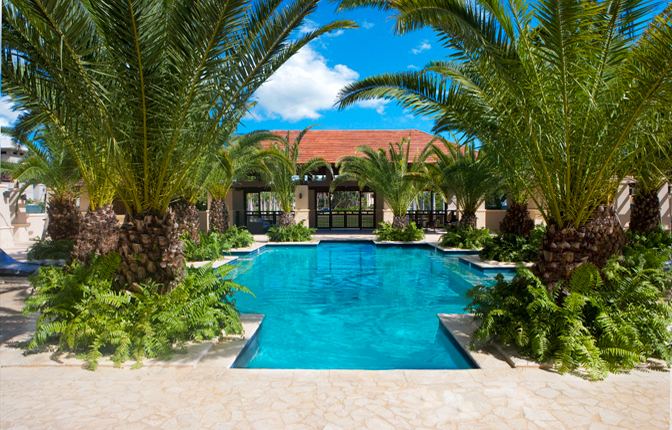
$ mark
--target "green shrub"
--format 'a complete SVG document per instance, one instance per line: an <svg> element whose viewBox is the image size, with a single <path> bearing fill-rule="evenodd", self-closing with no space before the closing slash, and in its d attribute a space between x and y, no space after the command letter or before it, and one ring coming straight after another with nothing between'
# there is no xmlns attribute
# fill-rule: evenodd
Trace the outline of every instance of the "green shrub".
<svg viewBox="0 0 672 430"><path fill-rule="evenodd" d="M415 223L411 222L405 229L393 228L391 223L385 222L381 222L377 230L373 230L376 235L376 241L388 241L409 242L422 240L426 237L423 229L417 227Z"/></svg>
<svg viewBox="0 0 672 430"><path fill-rule="evenodd" d="M55 259L53 260L68 260L74 246L75 242L74 240L44 240L33 244L29 249L27 254L27 258L29 261L36 260Z"/></svg>
<svg viewBox="0 0 672 430"><path fill-rule="evenodd" d="M225 235L215 232L207 233L200 230L199 235L200 243L190 240L188 235L184 235L184 254L186 261L208 261L217 260L223 258L223 252L228 251L231 247Z"/></svg>
<svg viewBox="0 0 672 430"><path fill-rule="evenodd" d="M110 355L116 366L131 358L137 361L133 367L141 367L143 358L159 357L167 359L187 341L212 339L222 336L222 329L227 333L241 333L242 327L232 296L238 291L248 290L223 278L231 269L230 265L212 269L210 265L195 269L187 269L185 278L174 290L164 295L156 294L156 284L139 285L131 291L115 288L114 279L120 260L118 253L103 257L96 257L89 267L73 263L68 269L48 267L40 269L39 274L31 278L34 290L27 300L23 314L39 313L36 331L27 348L32 349L52 340L57 340L59 349L72 351L86 358L89 368L95 370L102 355Z"/></svg>
<svg viewBox="0 0 672 430"><path fill-rule="evenodd" d="M672 231L662 229L662 226L658 230L649 234L638 234L629 230L626 232L629 242L624 248L624 252L631 252L634 250L637 252L641 252L646 249L658 250L669 256L672 254Z"/></svg>
<svg viewBox="0 0 672 430"><path fill-rule="evenodd" d="M490 230L486 228L480 229L474 229L470 227L465 227L460 226L448 228L445 234L441 236L441 242L440 244L442 247L468 249L476 249L484 247L486 243L492 240Z"/></svg>
<svg viewBox="0 0 672 430"><path fill-rule="evenodd" d="M542 226L538 226L531 231L529 239L523 236L510 233L497 235L485 243L479 255L482 260L493 260L505 262L531 262L536 261L539 251L546 229Z"/></svg>
<svg viewBox="0 0 672 430"><path fill-rule="evenodd" d="M269 228L268 233L269 241L274 242L303 242L312 240L312 234L314 234L317 229L305 227L303 219L300 223L285 227L280 226Z"/></svg>
<svg viewBox="0 0 672 430"><path fill-rule="evenodd" d="M672 336L668 328L672 321L672 306L661 299L665 291L670 289L671 273L662 271L662 259L656 252L649 251L628 257L612 258L601 273L590 262L577 268L568 283L557 288L551 293L544 284L527 269L519 269L518 275L511 281L507 281L499 274L495 286L477 286L466 294L473 300L466 309L482 321L482 325L474 334L474 339L486 341L498 336L504 344L514 344L523 352L540 362L554 361L560 373L577 370L581 367L591 379L601 379L609 372L628 371L648 357L663 359L670 363L670 344Z"/></svg>
<svg viewBox="0 0 672 430"><path fill-rule="evenodd" d="M249 246L255 242L253 237L245 228L232 226L223 234L216 231L208 233L200 230L199 235L200 243L190 240L188 233L183 236L184 242L184 253L186 261L208 261L222 259L223 253L233 248L241 248Z"/></svg>
<svg viewBox="0 0 672 430"><path fill-rule="evenodd" d="M224 235L231 248L244 248L252 245L255 241L253 237L246 228L242 227L231 226Z"/></svg>

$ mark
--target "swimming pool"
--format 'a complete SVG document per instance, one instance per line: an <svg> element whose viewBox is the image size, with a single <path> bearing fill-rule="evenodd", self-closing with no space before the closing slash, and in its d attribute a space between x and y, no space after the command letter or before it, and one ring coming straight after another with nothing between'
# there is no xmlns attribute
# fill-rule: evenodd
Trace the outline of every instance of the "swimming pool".
<svg viewBox="0 0 672 430"><path fill-rule="evenodd" d="M249 288L256 295L240 294L236 296L237 306L241 313L254 312L265 314L265 319L256 337L236 361L234 367L296 369L461 369L473 367L469 359L440 327L436 313L461 313L468 302L465 292L474 285L491 279L459 262L456 256L448 256L429 246L376 246L371 242L351 243L323 243L317 246L271 246L250 257L240 258L232 275L234 281Z"/></svg>

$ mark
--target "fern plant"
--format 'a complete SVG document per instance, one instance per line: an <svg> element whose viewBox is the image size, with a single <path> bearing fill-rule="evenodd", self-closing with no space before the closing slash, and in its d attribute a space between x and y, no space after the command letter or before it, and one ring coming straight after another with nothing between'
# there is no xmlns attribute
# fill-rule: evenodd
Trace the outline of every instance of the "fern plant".
<svg viewBox="0 0 672 430"><path fill-rule="evenodd" d="M394 228L391 223L385 222L379 223L379 228L373 232L376 236L376 241L387 241L408 242L419 241L425 238L425 234L422 228L418 228L416 224L412 222L405 228Z"/></svg>
<svg viewBox="0 0 672 430"><path fill-rule="evenodd" d="M472 301L466 308L483 322L473 338L487 342L496 336L505 344L514 344L523 352L541 362L554 361L560 373L583 369L591 379L601 379L609 372L628 371L648 357L663 359L670 364L672 335L668 329L672 321L672 306L661 299L665 290L669 288L672 275L663 271L661 261L651 252L628 258L612 258L601 273L590 263L580 266L565 285L550 292L542 282L527 269L519 269L518 275L511 281L506 281L500 274L492 287L480 285L466 293Z"/></svg>
<svg viewBox="0 0 672 430"><path fill-rule="evenodd" d="M546 230L544 226L538 226L531 231L529 239L521 235L511 233L499 234L484 244L479 256L482 260L492 260L506 262L535 262Z"/></svg>
<svg viewBox="0 0 672 430"><path fill-rule="evenodd" d="M477 229L467 226L456 226L458 227L448 228L445 234L441 236L440 246L452 248L471 249L478 249L483 247L492 239L490 230L486 228Z"/></svg>
<svg viewBox="0 0 672 430"><path fill-rule="evenodd" d="M230 226L224 235L231 248L244 248L252 245L255 241L253 237L248 230L242 227Z"/></svg>
<svg viewBox="0 0 672 430"><path fill-rule="evenodd" d="M83 266L75 262L65 270L51 267L41 268L39 274L31 278L33 291L22 314L39 313L36 330L27 348L33 349L55 339L60 350L75 352L86 357L89 369L95 370L101 357L109 355L116 366L131 358L136 361L134 367L140 367L144 358L169 358L178 349L184 348L185 342L217 338L224 333L242 333L242 327L233 297L237 291L250 292L245 288L223 279L232 268L226 265L213 270L210 265L195 269L188 269L184 279L175 289L164 295L158 294L156 284L140 285L131 292L114 286L115 275L120 262L120 256L114 253L104 257L95 257L89 266Z"/></svg>
<svg viewBox="0 0 672 430"><path fill-rule="evenodd" d="M27 259L30 261L36 260L55 259L65 260L69 259L75 242L74 240L45 240L34 243L29 249L27 255Z"/></svg>
<svg viewBox="0 0 672 430"><path fill-rule="evenodd" d="M317 229L305 227L303 219L300 223L287 226L278 226L269 228L267 234L270 242L303 242L312 240L312 234L314 234Z"/></svg>

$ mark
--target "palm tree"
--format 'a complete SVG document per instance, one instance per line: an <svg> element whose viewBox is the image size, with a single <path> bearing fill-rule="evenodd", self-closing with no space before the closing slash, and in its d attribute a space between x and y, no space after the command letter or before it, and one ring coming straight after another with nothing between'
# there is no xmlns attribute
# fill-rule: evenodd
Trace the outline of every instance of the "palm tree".
<svg viewBox="0 0 672 430"><path fill-rule="evenodd" d="M471 143L463 146L458 146L443 139L438 139L443 143L442 147L436 146L433 142L429 144L429 150L434 162L427 162L426 167L427 171L426 175L429 185L440 193L447 202L454 196L458 206L462 213L459 225L476 228L477 224L476 212L478 208L493 191L500 187L500 179L494 172L483 152L479 153Z"/></svg>
<svg viewBox="0 0 672 430"><path fill-rule="evenodd" d="M15 163L2 160L2 169L10 172L13 179L23 183L19 191L19 195L23 193L28 186L42 184L47 187L49 195L47 209L47 231L52 240L74 240L79 230L80 214L77 204L77 199L80 193L78 182L81 178L72 155L58 135L47 129L38 130L31 139L16 130L2 127L2 133L12 137L16 142L28 148L29 152L24 158Z"/></svg>
<svg viewBox="0 0 672 430"><path fill-rule="evenodd" d="M170 291L182 276L184 259L170 204L202 157L218 150L221 141L234 132L251 103L250 99L257 89L298 50L321 35L339 29L356 27L351 21L341 20L297 36L296 31L317 6L317 0L233 0L182 0L166 1L144 0L110 0L106 1L64 0L56 2L37 0L15 0L3 4L3 45L2 60L3 90L19 105L31 113L34 121L52 124L67 137L73 154L92 153L93 170L107 172L102 167L108 162L116 176L110 187L128 208L129 215L120 232L121 281L130 285L154 279L161 294Z"/></svg>
<svg viewBox="0 0 672 430"><path fill-rule="evenodd" d="M332 191L343 181L356 180L361 188L368 187L384 200L393 212L392 228L405 229L409 224L407 213L408 209L421 191L422 187L419 174L425 171L423 155L415 154L413 160L410 160L410 140L405 138L399 143L389 143L388 152L383 147L377 150L365 145L358 147L355 155L345 156L338 161L339 176L332 182ZM363 153L363 157L358 155Z"/></svg>
<svg viewBox="0 0 672 430"><path fill-rule="evenodd" d="M229 211L225 199L235 180L243 179L250 174L264 172L266 168L263 162L264 158L277 156L274 151L264 150L260 142L280 141L280 137L267 131L260 130L246 134L233 135L214 156L214 161L208 164L210 171L207 188L212 197L210 212L210 231L226 232L229 227Z"/></svg>
<svg viewBox="0 0 672 430"><path fill-rule="evenodd" d="M461 0L437 3L431 0L368 1L344 0L341 10L366 4L395 12L397 34L402 34L428 26L436 31L446 47L453 51L453 61L432 62L421 71L373 76L354 83L342 90L339 105L344 108L362 100L380 98L393 99L406 109L434 119L434 132L455 131L477 139L517 176L539 208L549 227L536 266L537 272L553 289L559 279L568 277L579 264L590 261L601 267L608 257L619 251L626 239L610 205L622 177L633 169L636 137L650 132L638 121L653 109L668 109L672 102L672 19L662 13L648 25L647 19L656 9L653 3L606 0L588 3L571 0L542 0L538 2L511 2L506 5ZM511 160L525 160L520 170Z"/></svg>
<svg viewBox="0 0 672 430"><path fill-rule="evenodd" d="M308 176L321 167L331 170L330 164L322 157L314 157L300 164L300 143L305 135L313 126L309 126L300 132L292 143L289 132L280 141L271 143L270 147L275 156L267 158L265 164L266 170L265 175L270 183L271 191L278 202L282 212L278 222L279 226L290 226L295 224L293 208L297 186Z"/></svg>
<svg viewBox="0 0 672 430"><path fill-rule="evenodd" d="M661 227L661 207L658 192L664 185L672 180L672 138L668 131L668 137L662 142L653 142L647 145L642 145L637 155L638 160L634 173L634 178L636 179L635 190L632 201L632 210L630 224L630 230L637 233L647 234L655 231ZM657 121L656 127L666 125L672 131L672 124ZM648 139L654 139L650 135Z"/></svg>

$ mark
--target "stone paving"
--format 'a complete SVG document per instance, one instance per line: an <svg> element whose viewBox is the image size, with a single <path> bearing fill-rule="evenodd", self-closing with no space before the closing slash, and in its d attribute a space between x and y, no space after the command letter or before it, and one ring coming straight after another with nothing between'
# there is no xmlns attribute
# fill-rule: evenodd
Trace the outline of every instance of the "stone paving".
<svg viewBox="0 0 672 430"><path fill-rule="evenodd" d="M131 362L120 370L102 366L94 372L68 366L24 366L0 367L0 429L288 429L543 429L670 429L670 373L666 371L638 370L624 375L611 375L605 381L590 382L573 375L562 375L535 368L511 368L494 355L484 358L491 364L484 370L392 370L386 371L229 369L207 355L194 366L149 366L136 370L130 370ZM0 283L0 344L23 337L32 322L19 314L28 289L25 281L8 278Z"/></svg>
<svg viewBox="0 0 672 430"><path fill-rule="evenodd" d="M0 368L0 429L292 429L543 429L670 429L670 374L638 371L628 375L614 375L601 382L589 382L573 376L563 376L540 370L501 369L444 371L412 370L371 371L222 369L200 365L195 368L155 367L136 370L103 368L93 372L72 368L27 367L23 368Z"/></svg>

